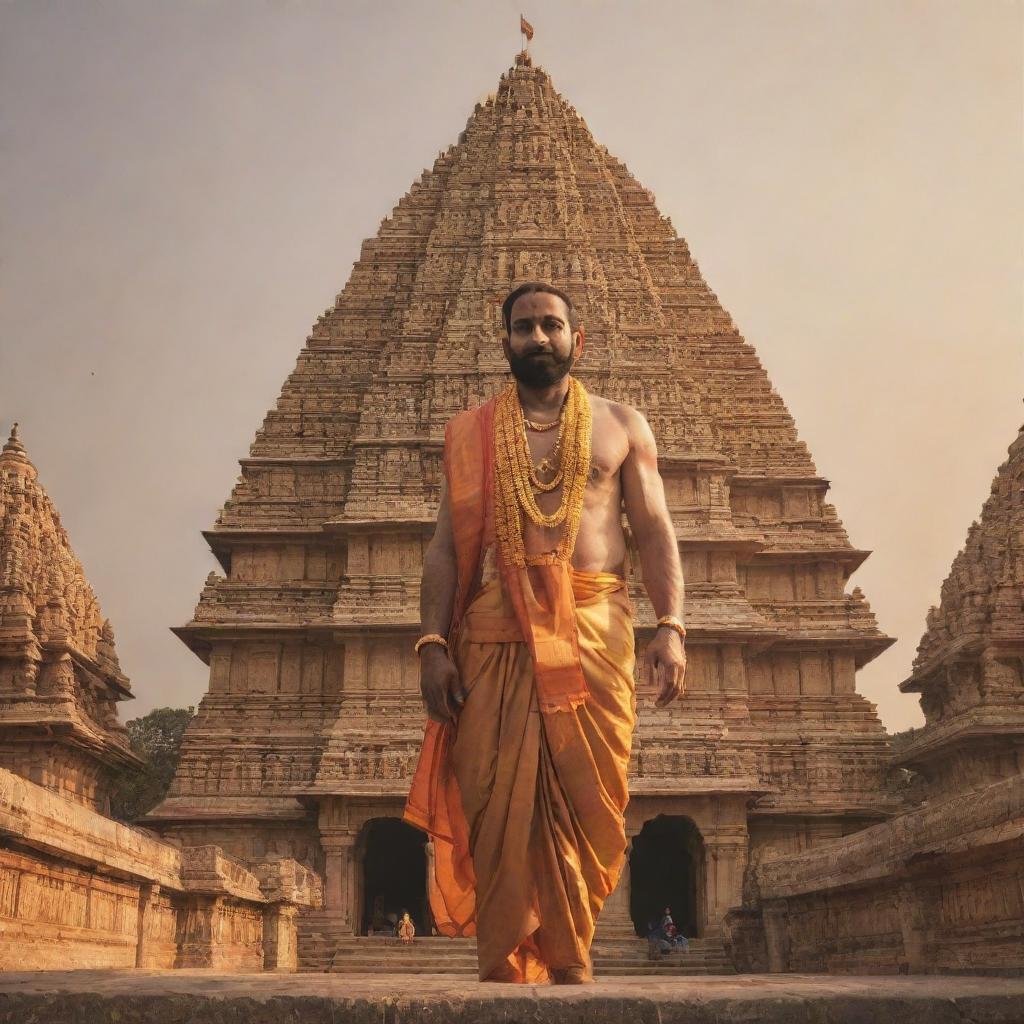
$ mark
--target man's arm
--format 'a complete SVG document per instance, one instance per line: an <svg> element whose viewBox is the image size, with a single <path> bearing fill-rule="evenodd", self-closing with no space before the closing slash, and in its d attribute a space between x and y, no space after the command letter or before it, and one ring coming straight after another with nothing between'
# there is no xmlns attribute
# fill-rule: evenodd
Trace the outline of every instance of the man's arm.
<svg viewBox="0 0 1024 1024"><path fill-rule="evenodd" d="M626 514L639 552L644 585L658 618L669 615L681 618L684 593L683 573L674 529L666 502L663 483L658 470L656 442L647 421L638 411L624 407L627 413L626 424L631 447L622 467L622 485ZM657 706L665 706L677 697L682 690L686 660L682 638L676 630L666 626L657 629L646 650L646 669L650 683L658 690Z"/></svg>
<svg viewBox="0 0 1024 1024"><path fill-rule="evenodd" d="M447 492L442 483L442 494L435 532L424 556L420 608L422 633L447 636L452 620L457 582L457 565ZM420 652L420 688L426 710L431 718L440 722L453 721L465 698L456 667L449 654L439 643L423 645Z"/></svg>

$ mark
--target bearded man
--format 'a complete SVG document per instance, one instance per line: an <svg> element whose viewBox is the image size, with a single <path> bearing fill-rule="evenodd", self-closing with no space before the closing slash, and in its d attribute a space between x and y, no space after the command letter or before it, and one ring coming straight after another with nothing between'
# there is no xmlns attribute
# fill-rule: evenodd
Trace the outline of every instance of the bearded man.
<svg viewBox="0 0 1024 1024"><path fill-rule="evenodd" d="M504 349L515 382L490 402L452 418L445 435L445 481L435 534L425 555L421 598L420 687L429 720L404 817L432 835L434 852L429 892L436 925L447 936L476 934L481 981L581 983L593 980L589 951L599 910L619 879L625 855L626 774L635 722L634 642L623 570L627 547L622 522L624 507L659 624L646 650L646 671L660 707L679 696L684 675L683 580L678 548L658 470L655 440L643 415L630 407L588 393L569 372L584 352L584 331L569 296L551 284L529 283L516 288L503 303Z"/></svg>

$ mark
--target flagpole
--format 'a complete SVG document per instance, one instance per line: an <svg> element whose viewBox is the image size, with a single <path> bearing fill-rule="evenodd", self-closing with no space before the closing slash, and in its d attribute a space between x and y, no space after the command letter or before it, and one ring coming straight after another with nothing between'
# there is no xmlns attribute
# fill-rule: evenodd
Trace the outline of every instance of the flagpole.
<svg viewBox="0 0 1024 1024"><path fill-rule="evenodd" d="M523 47L521 52L525 56L529 56L529 43L532 35L533 29L526 20L522 12L520 15L520 32L523 37Z"/></svg>

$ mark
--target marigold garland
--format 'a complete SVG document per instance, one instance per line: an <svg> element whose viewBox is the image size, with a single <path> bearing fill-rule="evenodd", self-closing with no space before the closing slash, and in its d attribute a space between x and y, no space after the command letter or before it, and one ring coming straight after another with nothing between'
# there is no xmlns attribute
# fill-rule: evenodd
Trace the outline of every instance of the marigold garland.
<svg viewBox="0 0 1024 1024"><path fill-rule="evenodd" d="M527 439L526 428L516 386L512 383L497 399L494 422L495 452L495 533L501 555L508 564L518 567L527 565L570 560L582 516L584 494L590 472L591 458L592 420L586 389L571 377L559 433L559 463L554 481L538 484ZM523 535L523 512L534 525L551 528L563 525L562 536L555 552L537 556L526 556ZM564 486L559 507L554 513L544 513L537 504L533 490L552 490L560 483Z"/></svg>

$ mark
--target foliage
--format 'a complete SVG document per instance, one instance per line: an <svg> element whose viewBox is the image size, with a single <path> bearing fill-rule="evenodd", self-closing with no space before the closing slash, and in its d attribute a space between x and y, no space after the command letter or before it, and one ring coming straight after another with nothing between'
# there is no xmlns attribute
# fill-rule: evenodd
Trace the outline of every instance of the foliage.
<svg viewBox="0 0 1024 1024"><path fill-rule="evenodd" d="M893 750L900 750L904 748L914 741L920 731L918 727L908 727L910 728L890 734L890 742Z"/></svg>
<svg viewBox="0 0 1024 1024"><path fill-rule="evenodd" d="M123 821L132 821L141 817L158 804L166 795L178 764L183 733L196 712L193 706L186 708L156 708L143 717L127 721L126 726L132 750L147 763L140 772L128 768L115 776L111 793L111 816Z"/></svg>

